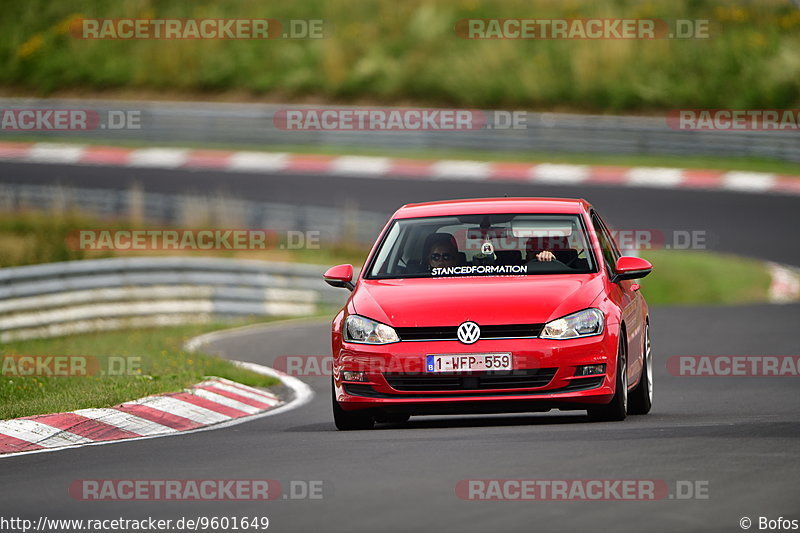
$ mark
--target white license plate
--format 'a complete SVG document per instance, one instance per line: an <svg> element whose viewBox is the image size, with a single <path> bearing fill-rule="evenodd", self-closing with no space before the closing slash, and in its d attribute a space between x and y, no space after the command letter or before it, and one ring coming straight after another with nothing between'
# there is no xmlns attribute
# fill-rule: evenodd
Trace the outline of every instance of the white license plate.
<svg viewBox="0 0 800 533"><path fill-rule="evenodd" d="M512 370L512 357L510 353L496 353L494 354L464 354L426 355L426 372L431 372L435 373L444 372L462 372L477 371L500 370Z"/></svg>

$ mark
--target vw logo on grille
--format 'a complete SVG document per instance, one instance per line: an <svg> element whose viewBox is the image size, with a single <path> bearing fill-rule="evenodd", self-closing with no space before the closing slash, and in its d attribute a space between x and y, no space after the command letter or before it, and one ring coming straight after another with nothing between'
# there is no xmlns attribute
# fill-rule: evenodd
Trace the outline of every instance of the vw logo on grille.
<svg viewBox="0 0 800 533"><path fill-rule="evenodd" d="M457 330L457 336L460 342L467 344L474 344L480 337L480 328L477 323L468 320L460 325Z"/></svg>

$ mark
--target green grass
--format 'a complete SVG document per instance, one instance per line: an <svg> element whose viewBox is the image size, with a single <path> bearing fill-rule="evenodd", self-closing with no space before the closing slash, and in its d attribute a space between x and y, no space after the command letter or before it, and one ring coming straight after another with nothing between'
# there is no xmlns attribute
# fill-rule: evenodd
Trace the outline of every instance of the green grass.
<svg viewBox="0 0 800 533"><path fill-rule="evenodd" d="M641 281L642 291L649 305L726 305L752 303L767 301L770 276L764 262L739 256L703 251L663 250L641 251L642 257L652 262L654 266L653 272Z"/></svg>
<svg viewBox="0 0 800 533"><path fill-rule="evenodd" d="M7 267L52 262L109 257L109 252L94 252L90 254L81 250L72 250L67 244L67 238L70 231L89 228L101 227L105 229L123 229L125 222L115 221L102 221L89 217L69 212L55 213L29 212L18 213L0 212L0 248L3 252L0 256L0 267Z"/></svg>
<svg viewBox="0 0 800 533"><path fill-rule="evenodd" d="M250 386L269 387L279 383L277 379L242 369L223 359L197 352L191 354L183 349L184 342L195 335L229 326L230 324L206 324L92 333L57 338L7 342L2 349L2 355L74 355L138 357L142 372L136 375L76 377L19 377L0 375L0 420L47 413L64 412L84 408L113 406L123 402L154 394L178 391L202 380L204 376L215 376L230 379Z"/></svg>
<svg viewBox="0 0 800 533"><path fill-rule="evenodd" d="M796 108L800 102L800 11L788 0L733 1L729 0L543 0L533 5L525 0L302 0L294 2L264 2L260 0L169 0L69 1L32 0L6 3L0 26L0 84L12 93L28 95L124 93L134 97L138 91L154 94L164 91L195 97L205 95L239 100L428 105L465 107L625 112L661 112L677 108ZM83 18L240 18L324 19L332 30L328 38L312 40L83 40L70 36L70 23ZM609 18L710 19L711 39L666 40L464 40L455 35L454 24L464 18Z"/></svg>

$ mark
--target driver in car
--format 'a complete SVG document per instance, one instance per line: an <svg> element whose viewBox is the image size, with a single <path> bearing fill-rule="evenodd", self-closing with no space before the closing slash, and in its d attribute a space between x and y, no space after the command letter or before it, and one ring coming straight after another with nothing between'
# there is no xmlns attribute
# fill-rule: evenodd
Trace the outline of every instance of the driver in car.
<svg viewBox="0 0 800 533"><path fill-rule="evenodd" d="M426 238L424 249L424 257L427 262L430 269L457 266L460 258L455 237L451 234L447 233L433 233Z"/></svg>

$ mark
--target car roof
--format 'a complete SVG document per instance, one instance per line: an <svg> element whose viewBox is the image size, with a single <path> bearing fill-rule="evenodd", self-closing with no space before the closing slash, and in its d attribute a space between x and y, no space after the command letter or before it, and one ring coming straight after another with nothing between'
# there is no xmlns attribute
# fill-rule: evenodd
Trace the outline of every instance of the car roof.
<svg viewBox="0 0 800 533"><path fill-rule="evenodd" d="M591 206L585 199L561 198L540 198L522 197L512 198L505 197L499 198L462 199L410 204L405 205L398 209L393 218L407 218L480 214L520 213L565 214L579 214L590 210Z"/></svg>

